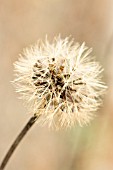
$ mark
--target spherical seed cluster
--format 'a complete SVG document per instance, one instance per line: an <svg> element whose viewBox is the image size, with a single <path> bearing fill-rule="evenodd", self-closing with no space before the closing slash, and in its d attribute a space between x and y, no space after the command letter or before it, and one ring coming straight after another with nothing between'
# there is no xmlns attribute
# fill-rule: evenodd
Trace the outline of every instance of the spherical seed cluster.
<svg viewBox="0 0 113 170"><path fill-rule="evenodd" d="M35 45L29 48L26 48L23 53L18 60L14 63L16 75L14 82L17 92L21 93L21 97L26 101L27 105L33 113L39 114L41 115L40 120L42 124L46 124L57 129L67 127L71 127L77 122L82 126L83 124L87 124L93 116L93 112L97 110L101 103L101 97L104 93L106 88L105 84L101 80L101 73L103 70L99 64L99 63L94 61L94 58L90 54L92 50L85 46L84 42L81 46L79 43L75 43L71 40L70 42L69 38L61 39L59 35L58 37L54 38L53 42L49 43L47 38L44 43L40 41Z"/></svg>

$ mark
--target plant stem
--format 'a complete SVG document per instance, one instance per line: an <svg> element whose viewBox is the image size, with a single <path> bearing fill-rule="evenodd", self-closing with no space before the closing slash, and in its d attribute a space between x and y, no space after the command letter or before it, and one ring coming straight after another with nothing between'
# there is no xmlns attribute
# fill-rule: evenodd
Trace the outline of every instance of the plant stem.
<svg viewBox="0 0 113 170"><path fill-rule="evenodd" d="M38 115L34 114L35 115L31 117L25 126L15 140L9 149L4 158L0 166L0 170L4 170L4 169L12 155L15 150L19 144L26 134L36 121L39 117Z"/></svg>

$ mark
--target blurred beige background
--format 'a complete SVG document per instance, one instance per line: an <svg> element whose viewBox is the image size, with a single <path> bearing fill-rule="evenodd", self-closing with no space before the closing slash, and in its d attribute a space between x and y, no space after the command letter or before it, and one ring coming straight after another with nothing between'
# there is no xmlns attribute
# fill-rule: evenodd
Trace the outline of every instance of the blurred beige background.
<svg viewBox="0 0 113 170"><path fill-rule="evenodd" d="M13 62L17 60L18 56L22 49L30 44L34 43L39 38L44 39L46 33L50 39L61 33L62 37L72 35L76 41L85 42L89 47L93 47L94 51L93 52L101 63L105 69L104 78L109 87L107 94L105 97L103 108L100 109L98 117L92 122L90 126L82 128L76 127L69 131L65 132L62 131L58 132L51 132L45 128L41 128L36 124L28 134L17 149L6 168L8 170L51 170L113 170L113 115L113 59L113 0L0 0L0 162L12 142L29 118L31 116L24 107L21 101L16 98L19 96L15 93L10 81L13 80Z"/></svg>

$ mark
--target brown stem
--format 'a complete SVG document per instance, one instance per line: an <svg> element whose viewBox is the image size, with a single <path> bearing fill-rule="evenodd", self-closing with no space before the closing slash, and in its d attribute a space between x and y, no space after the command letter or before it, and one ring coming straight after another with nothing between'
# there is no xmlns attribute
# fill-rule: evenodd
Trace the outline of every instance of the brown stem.
<svg viewBox="0 0 113 170"><path fill-rule="evenodd" d="M39 115L38 117L35 113L35 115L31 117L25 126L15 140L9 149L4 158L0 166L0 170L4 170L4 169L12 155L15 150L23 138L29 130L39 117Z"/></svg>

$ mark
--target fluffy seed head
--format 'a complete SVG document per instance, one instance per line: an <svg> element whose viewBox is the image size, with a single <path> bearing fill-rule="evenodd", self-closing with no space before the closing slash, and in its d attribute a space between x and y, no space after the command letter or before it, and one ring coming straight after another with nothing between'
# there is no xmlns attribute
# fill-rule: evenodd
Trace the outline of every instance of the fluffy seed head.
<svg viewBox="0 0 113 170"><path fill-rule="evenodd" d="M101 98L104 93L106 88L105 84L101 80L102 74L101 74L103 70L99 64L90 54L92 50L87 47L84 43L81 45L68 38L63 39L59 36L55 37L52 43L48 42L46 37L44 44L42 41L38 41L36 45L30 47L25 49L22 54L19 58L14 64L15 70L15 77L14 84L16 88L16 91L20 93L22 98L25 102L30 111L36 114L40 114L40 120L41 124L46 124L57 129L65 127L72 127L77 121L81 125L86 124L94 117L93 114L98 108L102 102Z"/></svg>

